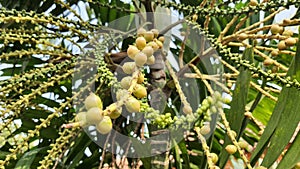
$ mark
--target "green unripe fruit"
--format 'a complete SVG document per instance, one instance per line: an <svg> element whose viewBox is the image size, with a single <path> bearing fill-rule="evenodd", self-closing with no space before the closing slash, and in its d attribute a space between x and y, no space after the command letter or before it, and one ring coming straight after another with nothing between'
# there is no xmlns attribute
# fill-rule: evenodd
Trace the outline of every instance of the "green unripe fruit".
<svg viewBox="0 0 300 169"><path fill-rule="evenodd" d="M140 51L136 46L130 45L127 50L127 53L128 57L132 59L133 60L134 60L136 53L137 55Z"/></svg>
<svg viewBox="0 0 300 169"><path fill-rule="evenodd" d="M135 42L136 42L136 45L139 50L142 50L146 45L146 39L143 37L138 37Z"/></svg>
<svg viewBox="0 0 300 169"><path fill-rule="evenodd" d="M116 109L109 114L109 117L112 119L116 119L121 115L122 111L122 107L120 107Z"/></svg>
<svg viewBox="0 0 300 169"><path fill-rule="evenodd" d="M147 91L145 87L139 84L137 84L134 88L133 95L136 97L140 99L141 98L143 98L147 96Z"/></svg>
<svg viewBox="0 0 300 169"><path fill-rule="evenodd" d="M151 31L154 35L154 38L157 38L159 34L159 30L157 29L151 29Z"/></svg>
<svg viewBox="0 0 300 169"><path fill-rule="evenodd" d="M123 77L123 78L120 83L121 83L121 87L124 89L128 90L131 84L132 77L130 76L125 76L127 77Z"/></svg>
<svg viewBox="0 0 300 169"><path fill-rule="evenodd" d="M144 33L144 38L145 38L147 42L152 41L154 38L154 33L152 31L148 31Z"/></svg>
<svg viewBox="0 0 300 169"><path fill-rule="evenodd" d="M137 66L141 67L147 62L147 58L146 54L145 54L142 52L138 53L135 57L135 62Z"/></svg>
<svg viewBox="0 0 300 169"><path fill-rule="evenodd" d="M96 126L97 131L102 134L108 134L112 129L112 122L109 116L104 116L103 118Z"/></svg>
<svg viewBox="0 0 300 169"><path fill-rule="evenodd" d="M135 70L136 66L135 62L127 62L123 64L122 69L124 72L124 73L128 74L132 74Z"/></svg>
<svg viewBox="0 0 300 169"><path fill-rule="evenodd" d="M123 89L119 90L118 90L116 94L116 99L119 101L124 98L128 98L129 96L129 92L127 90Z"/></svg>
<svg viewBox="0 0 300 169"><path fill-rule="evenodd" d="M233 154L237 151L237 147L233 145L227 145L225 148L225 149L229 154Z"/></svg>
<svg viewBox="0 0 300 169"><path fill-rule="evenodd" d="M239 141L238 143L239 147L243 149L247 149L248 147L248 143L245 141Z"/></svg>
<svg viewBox="0 0 300 169"><path fill-rule="evenodd" d="M140 110L140 103L137 99L133 97L129 97L125 104L125 106L127 110L127 111L132 113L135 112L139 112Z"/></svg>
<svg viewBox="0 0 300 169"><path fill-rule="evenodd" d="M148 43L147 46L151 46L153 48L154 52L158 50L159 48L158 44L152 41Z"/></svg>
<svg viewBox="0 0 300 169"><path fill-rule="evenodd" d="M138 76L137 83L140 84L144 82L144 74L140 72Z"/></svg>
<svg viewBox="0 0 300 169"><path fill-rule="evenodd" d="M218 155L214 153L210 153L210 157L211 157L213 163L216 164L218 160Z"/></svg>
<svg viewBox="0 0 300 169"><path fill-rule="evenodd" d="M152 56L148 57L147 60L146 64L151 65L155 64L155 58L153 54Z"/></svg>
<svg viewBox="0 0 300 169"><path fill-rule="evenodd" d="M283 32L283 27L282 27L277 24L273 24L275 25L272 25L270 29L272 34L278 34L279 32L279 34Z"/></svg>
<svg viewBox="0 0 300 169"><path fill-rule="evenodd" d="M147 57L149 57L153 55L154 51L152 47L151 46L147 46L141 51L145 54L146 54Z"/></svg>
<svg viewBox="0 0 300 169"><path fill-rule="evenodd" d="M295 45L297 41L296 40L295 38L288 38L285 40L285 44L289 46L291 46Z"/></svg>
<svg viewBox="0 0 300 169"><path fill-rule="evenodd" d="M147 31L143 28L139 28L137 31L137 35L140 36L144 36L144 33Z"/></svg>
<svg viewBox="0 0 300 169"><path fill-rule="evenodd" d="M287 48L286 47L285 41L280 41L277 46L279 50L283 50Z"/></svg>
<svg viewBox="0 0 300 169"><path fill-rule="evenodd" d="M101 109L97 107L92 107L94 108L89 109L86 114L86 119L87 123L92 124L96 124L100 122L103 118L103 114L102 109Z"/></svg>
<svg viewBox="0 0 300 169"><path fill-rule="evenodd" d="M85 126L87 123L86 116L86 112L78 112L80 113L76 114L75 119L75 121L80 123L80 126Z"/></svg>
<svg viewBox="0 0 300 169"><path fill-rule="evenodd" d="M85 99L84 103L87 110L88 110L93 107L97 107L101 109L103 108L103 105L101 100L100 97L91 92L89 96Z"/></svg>

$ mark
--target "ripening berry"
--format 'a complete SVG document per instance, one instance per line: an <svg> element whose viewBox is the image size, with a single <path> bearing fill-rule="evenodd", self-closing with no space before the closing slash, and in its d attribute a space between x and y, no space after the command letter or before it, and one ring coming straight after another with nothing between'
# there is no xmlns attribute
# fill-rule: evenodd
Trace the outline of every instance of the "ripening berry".
<svg viewBox="0 0 300 169"><path fill-rule="evenodd" d="M210 156L213 163L216 164L218 160L218 155L214 153L210 153Z"/></svg>
<svg viewBox="0 0 300 169"><path fill-rule="evenodd" d="M137 83L140 84L144 82L144 74L140 72L138 76Z"/></svg>
<svg viewBox="0 0 300 169"><path fill-rule="evenodd" d="M161 36L157 39L163 43L165 40L164 36Z"/></svg>
<svg viewBox="0 0 300 169"><path fill-rule="evenodd" d="M122 79L120 83L122 88L128 90L131 84L132 78L131 76L127 76L123 78Z"/></svg>
<svg viewBox="0 0 300 169"><path fill-rule="evenodd" d="M152 31L148 31L144 33L144 37L148 43L149 42L152 41L154 38L154 33Z"/></svg>
<svg viewBox="0 0 300 169"><path fill-rule="evenodd" d="M203 125L200 130L200 132L202 135L206 135L210 133L211 129L209 124L205 124L207 125Z"/></svg>
<svg viewBox="0 0 300 169"><path fill-rule="evenodd" d="M227 145L225 148L225 149L229 154L233 154L237 151L237 147L233 145Z"/></svg>
<svg viewBox="0 0 300 169"><path fill-rule="evenodd" d="M102 119L103 118L102 109L101 109L97 107L92 107L94 108L89 109L86 114L86 119L87 123L91 124L95 124L99 123Z"/></svg>
<svg viewBox="0 0 300 169"><path fill-rule="evenodd" d="M145 54L146 54L147 57L149 57L153 55L154 51L152 47L151 46L147 46L141 51Z"/></svg>
<svg viewBox="0 0 300 169"><path fill-rule="evenodd" d="M136 66L135 62L127 62L123 64L122 69L124 72L124 73L128 74L132 74L135 70Z"/></svg>
<svg viewBox="0 0 300 169"><path fill-rule="evenodd" d="M273 60L269 58L268 58L264 60L263 65L265 66L269 66L273 64Z"/></svg>
<svg viewBox="0 0 300 169"><path fill-rule="evenodd" d="M127 53L128 57L132 59L133 60L134 60L136 53L137 55L140 51L136 46L130 45L127 50Z"/></svg>
<svg viewBox="0 0 300 169"><path fill-rule="evenodd" d="M137 99L133 97L129 97L125 104L125 106L127 110L127 111L132 113L135 112L139 112L140 110L140 103Z"/></svg>
<svg viewBox="0 0 300 169"><path fill-rule="evenodd" d="M296 44L296 42L297 42L295 38L289 37L291 38L288 38L285 40L285 44L288 46L292 46Z"/></svg>
<svg viewBox="0 0 300 169"><path fill-rule="evenodd" d="M257 6L258 5L258 1L256 0L250 0L249 5L252 6Z"/></svg>
<svg viewBox="0 0 300 169"><path fill-rule="evenodd" d="M108 116L112 119L116 119L121 115L122 111L122 107L120 107L111 112Z"/></svg>
<svg viewBox="0 0 300 169"><path fill-rule="evenodd" d="M103 118L96 126L97 131L102 134L108 134L112 129L112 122L109 116L104 116Z"/></svg>
<svg viewBox="0 0 300 169"><path fill-rule="evenodd" d="M136 45L139 50L142 50L146 45L146 39L143 37L138 37L135 42L136 42Z"/></svg>
<svg viewBox="0 0 300 169"><path fill-rule="evenodd" d="M279 54L279 50L278 49L274 49L273 51L272 49L271 55L273 56L277 56Z"/></svg>
<svg viewBox="0 0 300 169"><path fill-rule="evenodd" d="M142 52L141 52L137 54L135 58L135 62L137 66L142 67L147 61L147 55Z"/></svg>
<svg viewBox="0 0 300 169"><path fill-rule="evenodd" d="M159 30L157 29L151 29L151 33L152 31L154 35L154 38L157 38L159 34Z"/></svg>
<svg viewBox="0 0 300 169"><path fill-rule="evenodd" d="M137 35L139 36L143 36L146 31L144 28L139 28L137 31Z"/></svg>
<svg viewBox="0 0 300 169"><path fill-rule="evenodd" d="M270 29L272 34L278 34L279 32L279 34L283 32L283 27L282 27L277 24L273 24L275 25L272 25Z"/></svg>
<svg viewBox="0 0 300 169"><path fill-rule="evenodd" d="M91 92L89 96L85 99L84 103L87 110L88 110L93 107L99 107L101 110L103 107L103 105L101 100L100 97L95 94Z"/></svg>
<svg viewBox="0 0 300 169"><path fill-rule="evenodd" d="M277 46L279 50L283 50L287 48L286 47L285 41L280 41Z"/></svg>
<svg viewBox="0 0 300 169"><path fill-rule="evenodd" d="M293 33L295 33L291 30L283 30L285 31L281 34L284 36L289 36L289 37L293 36Z"/></svg>
<svg viewBox="0 0 300 169"><path fill-rule="evenodd" d="M184 113L187 114L191 114L193 111L190 105L184 105L183 110Z"/></svg>
<svg viewBox="0 0 300 169"><path fill-rule="evenodd" d="M133 94L134 96L140 99L146 97L147 95L147 91L145 87L139 84L138 84L134 87Z"/></svg>
<svg viewBox="0 0 300 169"><path fill-rule="evenodd" d="M146 64L151 65L155 64L155 58L153 54L152 56L148 57L147 60Z"/></svg>
<svg viewBox="0 0 300 169"><path fill-rule="evenodd" d="M238 143L239 147L243 149L247 149L248 147L248 143L245 141L239 141Z"/></svg>
<svg viewBox="0 0 300 169"><path fill-rule="evenodd" d="M83 126L87 124L86 117L86 112L78 112L80 113L76 114L75 119L75 121L80 123L80 126Z"/></svg>
<svg viewBox="0 0 300 169"><path fill-rule="evenodd" d="M158 50L159 48L159 46L157 45L158 44L152 41L148 43L147 46L151 46L153 48L154 52Z"/></svg>

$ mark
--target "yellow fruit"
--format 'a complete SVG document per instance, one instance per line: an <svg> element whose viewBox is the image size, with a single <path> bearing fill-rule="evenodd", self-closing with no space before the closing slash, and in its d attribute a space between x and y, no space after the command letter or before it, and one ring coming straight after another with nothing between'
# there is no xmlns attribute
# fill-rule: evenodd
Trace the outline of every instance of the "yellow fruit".
<svg viewBox="0 0 300 169"><path fill-rule="evenodd" d="M78 112L80 113L76 114L75 119L75 121L80 123L80 126L85 126L87 124L86 117L86 112Z"/></svg>
<svg viewBox="0 0 300 169"><path fill-rule="evenodd" d="M213 163L216 164L218 160L218 155L214 153L210 153L210 157L211 157Z"/></svg>
<svg viewBox="0 0 300 169"><path fill-rule="evenodd" d="M144 28L139 28L137 31L137 35L139 36L143 36L146 31Z"/></svg>
<svg viewBox="0 0 300 169"><path fill-rule="evenodd" d="M116 119L121 115L122 111L122 107L117 108L114 112L113 110L109 115L110 118L112 119Z"/></svg>
<svg viewBox="0 0 300 169"><path fill-rule="evenodd" d="M237 150L236 146L232 145L227 145L225 148L226 151L230 154L234 154Z"/></svg>
<svg viewBox="0 0 300 169"><path fill-rule="evenodd" d="M271 29L271 33L274 34L278 34L279 32L279 34L283 32L283 27L282 27L277 24L273 24L275 25L272 25L270 29Z"/></svg>
<svg viewBox="0 0 300 169"><path fill-rule="evenodd" d="M157 38L159 34L159 30L157 29L151 29L151 31L154 35L154 38Z"/></svg>
<svg viewBox="0 0 300 169"><path fill-rule="evenodd" d="M281 34L284 36L289 36L289 37L293 36L293 31L291 30L283 30L285 31Z"/></svg>
<svg viewBox="0 0 300 169"><path fill-rule="evenodd" d="M87 110L88 110L93 107L99 107L101 110L103 107L103 105L101 100L100 97L95 94L91 92L89 96L85 99L84 103Z"/></svg>
<svg viewBox="0 0 300 169"><path fill-rule="evenodd" d="M135 70L136 66L135 62L127 62L123 64L122 69L124 72L124 73L128 74L132 74Z"/></svg>
<svg viewBox="0 0 300 169"><path fill-rule="evenodd" d="M157 39L163 43L165 40L164 36L161 36Z"/></svg>
<svg viewBox="0 0 300 169"><path fill-rule="evenodd" d="M147 58L146 54L145 54L142 52L141 52L137 54L135 58L135 62L137 66L141 67L147 62Z"/></svg>
<svg viewBox="0 0 300 169"><path fill-rule="evenodd" d="M184 105L183 110L184 113L187 114L191 114L193 111L190 105Z"/></svg>
<svg viewBox="0 0 300 169"><path fill-rule="evenodd" d="M296 42L297 42L295 38L289 37L291 38L288 38L285 40L285 44L288 46L292 46L296 44Z"/></svg>
<svg viewBox="0 0 300 169"><path fill-rule="evenodd" d="M144 82L144 74L140 72L138 76L137 83L140 84Z"/></svg>
<svg viewBox="0 0 300 169"><path fill-rule="evenodd" d="M136 97L140 99L141 98L143 98L147 96L147 91L145 87L139 84L137 84L134 88L133 95Z"/></svg>
<svg viewBox="0 0 300 169"><path fill-rule="evenodd" d="M146 45L146 39L143 37L138 37L135 42L136 42L136 45L139 50L142 50Z"/></svg>
<svg viewBox="0 0 300 169"><path fill-rule="evenodd" d="M278 49L274 49L273 51L272 49L271 55L273 56L277 56L279 54L279 50Z"/></svg>
<svg viewBox="0 0 300 169"><path fill-rule="evenodd" d="M87 123L91 124L95 124L99 123L102 119L103 117L103 113L101 109L97 107L92 107L94 108L89 109L86 114L86 119Z"/></svg>
<svg viewBox="0 0 300 169"><path fill-rule="evenodd" d="M145 38L147 42L152 41L154 38L154 33L152 31L148 31L144 33L144 38Z"/></svg>
<svg viewBox="0 0 300 169"><path fill-rule="evenodd" d="M127 111L132 113L135 112L139 112L140 110L140 103L137 99L133 97L129 97L125 104L125 106L127 110Z"/></svg>
<svg viewBox="0 0 300 169"><path fill-rule="evenodd" d="M300 162L298 162L294 167L294 169L300 169Z"/></svg>
<svg viewBox="0 0 300 169"><path fill-rule="evenodd" d="M96 126L97 131L102 134L108 134L112 129L112 122L109 116L104 116L103 118Z"/></svg>
<svg viewBox="0 0 300 169"><path fill-rule="evenodd" d="M151 46L147 46L141 51L145 54L146 54L147 57L149 57L153 55L154 51L152 47Z"/></svg>
<svg viewBox="0 0 300 169"><path fill-rule="evenodd" d="M130 45L127 50L127 53L128 57L132 59L133 60L134 60L136 53L137 55L140 51L136 46Z"/></svg>
<svg viewBox="0 0 300 169"><path fill-rule="evenodd" d="M157 47L162 48L163 47L163 43L161 41L157 40L154 42L159 46Z"/></svg>
<svg viewBox="0 0 300 169"><path fill-rule="evenodd" d="M159 48L159 46L157 45L158 44L152 41L148 43L147 46L151 46L153 48L154 52L158 50Z"/></svg>
<svg viewBox="0 0 300 169"><path fill-rule="evenodd" d="M248 35L245 33L241 33L238 37L238 39L242 41L248 38Z"/></svg>
<svg viewBox="0 0 300 169"><path fill-rule="evenodd" d="M122 79L120 83L122 88L128 90L131 84L132 78L131 76L127 76L123 78Z"/></svg>
<svg viewBox="0 0 300 169"><path fill-rule="evenodd" d="M279 50L283 50L287 48L286 47L285 41L280 41L277 46Z"/></svg>
<svg viewBox="0 0 300 169"><path fill-rule="evenodd" d="M269 66L273 64L273 60L268 58L264 60L263 65L265 66Z"/></svg>
<svg viewBox="0 0 300 169"><path fill-rule="evenodd" d="M211 129L209 124L205 124L207 125L202 126L200 130L200 132L202 135L206 135L210 133Z"/></svg>
<svg viewBox="0 0 300 169"><path fill-rule="evenodd" d="M152 56L148 57L147 60L146 64L151 65L155 64L155 58L153 54Z"/></svg>
<svg viewBox="0 0 300 169"><path fill-rule="evenodd" d="M252 6L257 6L258 5L258 1L256 0L250 0L249 5Z"/></svg>
<svg viewBox="0 0 300 169"><path fill-rule="evenodd" d="M129 92L126 90L124 89L120 89L122 90L118 90L116 94L116 99L119 101L124 98L125 99L127 99L129 96Z"/></svg>
<svg viewBox="0 0 300 169"><path fill-rule="evenodd" d="M248 147L248 143L245 141L239 141L238 143L239 147L243 149L247 149Z"/></svg>

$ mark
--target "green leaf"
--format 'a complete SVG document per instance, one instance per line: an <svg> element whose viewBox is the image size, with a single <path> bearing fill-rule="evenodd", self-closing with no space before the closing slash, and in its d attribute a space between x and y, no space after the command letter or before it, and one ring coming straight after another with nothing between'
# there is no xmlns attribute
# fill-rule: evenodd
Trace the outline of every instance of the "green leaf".
<svg viewBox="0 0 300 169"><path fill-rule="evenodd" d="M43 148L38 148L30 151L24 154L22 157L17 163L15 167L15 169L25 169L32 168L30 167L34 160L36 156L39 151L46 148L47 147L41 147Z"/></svg>
<svg viewBox="0 0 300 169"><path fill-rule="evenodd" d="M174 138L173 141L175 153L176 168L178 169L182 169L182 166L181 159L179 151L180 151L179 147Z"/></svg>
<svg viewBox="0 0 300 169"><path fill-rule="evenodd" d="M237 133L239 133L241 128L244 117L245 109L246 104L247 106L247 101L248 91L251 79L251 74L250 70L246 70L246 69L242 67L239 69L240 73L236 82L236 86L234 91L231 103L231 107L229 112L227 115L227 119L230 125L230 128L236 132ZM228 159L229 155L226 151L225 148L227 145L231 143L231 141L227 135L226 135L224 144L220 154L220 167L222 168L226 163ZM244 51L243 58L250 61L251 63L253 60L253 50L252 48L248 48Z"/></svg>

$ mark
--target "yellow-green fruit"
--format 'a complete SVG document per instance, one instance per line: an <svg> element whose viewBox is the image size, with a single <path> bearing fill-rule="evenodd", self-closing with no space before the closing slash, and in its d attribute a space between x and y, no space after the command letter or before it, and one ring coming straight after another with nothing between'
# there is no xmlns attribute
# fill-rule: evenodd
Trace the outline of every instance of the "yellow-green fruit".
<svg viewBox="0 0 300 169"><path fill-rule="evenodd" d="M152 56L148 57L147 60L146 64L151 65L155 64L155 58L153 54Z"/></svg>
<svg viewBox="0 0 300 169"><path fill-rule="evenodd" d="M269 66L273 64L273 60L268 58L264 60L263 65L265 66Z"/></svg>
<svg viewBox="0 0 300 169"><path fill-rule="evenodd" d="M99 123L102 119L103 117L103 113L102 109L101 109L97 107L92 107L94 108L89 109L86 114L86 119L87 123L91 124L95 124Z"/></svg>
<svg viewBox="0 0 300 169"><path fill-rule="evenodd" d="M289 46L291 46L295 45L297 41L296 40L295 38L288 38L285 40L285 44Z"/></svg>
<svg viewBox="0 0 300 169"><path fill-rule="evenodd" d="M137 83L140 84L144 82L144 74L140 72L138 76Z"/></svg>
<svg viewBox="0 0 300 169"><path fill-rule="evenodd" d="M294 167L294 169L300 169L300 162L298 162Z"/></svg>
<svg viewBox="0 0 300 169"><path fill-rule="evenodd" d="M109 114L109 117L112 119L116 119L121 115L122 111L122 107L120 107L116 109Z"/></svg>
<svg viewBox="0 0 300 169"><path fill-rule="evenodd" d="M157 29L151 29L151 31L154 35L154 38L157 38L159 34L159 30Z"/></svg>
<svg viewBox="0 0 300 169"><path fill-rule="evenodd" d="M248 34L244 33L240 33L242 34L238 35L238 39L242 41L248 38Z"/></svg>
<svg viewBox="0 0 300 169"><path fill-rule="evenodd" d="M78 112L80 113L76 114L75 119L75 121L80 123L80 126L85 126L87 124L86 117L86 112Z"/></svg>
<svg viewBox="0 0 300 169"><path fill-rule="evenodd" d="M239 147L243 149L247 149L248 147L248 143L245 141L239 141L238 143Z"/></svg>
<svg viewBox="0 0 300 169"><path fill-rule="evenodd" d="M147 91L145 87L139 84L137 84L134 88L133 95L138 98L143 98L147 96Z"/></svg>
<svg viewBox="0 0 300 169"><path fill-rule="evenodd" d="M207 125L202 126L200 130L200 132L202 135L206 135L210 133L211 129L210 130L210 125L206 124Z"/></svg>
<svg viewBox="0 0 300 169"><path fill-rule="evenodd" d="M148 31L144 33L144 38L145 38L147 42L152 41L154 38L154 33L152 31Z"/></svg>
<svg viewBox="0 0 300 169"><path fill-rule="evenodd" d="M136 53L137 55L140 51L136 46L130 45L127 50L127 53L128 57L132 59L133 60L134 60Z"/></svg>
<svg viewBox="0 0 300 169"><path fill-rule="evenodd" d="M270 29L272 34L278 34L279 32L279 34L283 32L283 27L280 26L276 24L275 24L273 25L272 25Z"/></svg>
<svg viewBox="0 0 300 169"><path fill-rule="evenodd" d="M128 74L132 74L135 70L136 66L135 62L127 62L123 64L122 69L124 72L124 73Z"/></svg>
<svg viewBox="0 0 300 169"><path fill-rule="evenodd" d="M229 154L233 154L237 151L237 147L233 145L227 145L225 148L225 149Z"/></svg>
<svg viewBox="0 0 300 169"><path fill-rule="evenodd" d="M109 116L104 116L103 118L96 126L97 131L102 134L108 134L112 129L112 122Z"/></svg>
<svg viewBox="0 0 300 169"><path fill-rule="evenodd" d="M132 113L133 112L139 112L140 110L140 103L137 99L133 97L129 97L125 104L125 106L127 110L127 111Z"/></svg>
<svg viewBox="0 0 300 169"><path fill-rule="evenodd" d="M119 90L118 90L116 94L116 98L119 102L121 99L127 99L129 96L129 92L127 90L123 89Z"/></svg>
<svg viewBox="0 0 300 169"><path fill-rule="evenodd" d="M213 163L216 164L218 160L218 155L214 153L210 153L210 157L211 157Z"/></svg>
<svg viewBox="0 0 300 169"><path fill-rule="evenodd" d="M147 46L151 46L153 48L154 52L158 50L159 48L158 44L152 41L148 43Z"/></svg>
<svg viewBox="0 0 300 169"><path fill-rule="evenodd" d="M277 46L279 50L283 50L287 48L286 47L285 41L280 41Z"/></svg>
<svg viewBox="0 0 300 169"><path fill-rule="evenodd" d="M139 28L137 31L137 35L139 36L143 36L146 31L144 28Z"/></svg>
<svg viewBox="0 0 300 169"><path fill-rule="evenodd" d="M146 45L146 39L143 37L138 37L135 42L136 42L136 45L139 50L142 50Z"/></svg>
<svg viewBox="0 0 300 169"><path fill-rule="evenodd" d="M141 51L145 54L146 54L147 57L149 57L153 55L154 51L152 47L151 46L147 46Z"/></svg>
<svg viewBox="0 0 300 169"><path fill-rule="evenodd" d="M293 36L293 31L291 30L283 30L285 31L281 34L284 36L289 36L289 37Z"/></svg>
<svg viewBox="0 0 300 169"><path fill-rule="evenodd" d="M84 103L87 110L88 110L93 107L99 107L101 110L103 107L103 105L101 100L100 97L95 94L91 92L89 96L85 99Z"/></svg>
<svg viewBox="0 0 300 169"><path fill-rule="evenodd" d="M147 62L147 58L146 54L145 54L142 52L141 52L137 54L135 58L135 62L137 66L141 67Z"/></svg>
<svg viewBox="0 0 300 169"><path fill-rule="evenodd" d="M256 0L250 0L249 5L252 6L257 6L258 5L258 1Z"/></svg>
<svg viewBox="0 0 300 169"><path fill-rule="evenodd" d="M164 36L161 36L157 39L163 43L165 40Z"/></svg>
<svg viewBox="0 0 300 169"><path fill-rule="evenodd" d="M163 47L163 43L161 41L157 40L155 41L159 48L162 48Z"/></svg>
<svg viewBox="0 0 300 169"><path fill-rule="evenodd" d="M123 78L122 79L120 83L122 88L128 90L131 84L132 78L131 76L127 76Z"/></svg>
<svg viewBox="0 0 300 169"><path fill-rule="evenodd" d="M183 110L184 113L187 114L191 114L192 113L192 109L190 105L184 105Z"/></svg>

